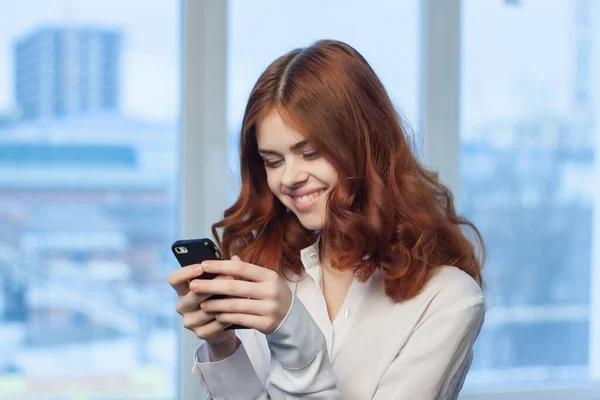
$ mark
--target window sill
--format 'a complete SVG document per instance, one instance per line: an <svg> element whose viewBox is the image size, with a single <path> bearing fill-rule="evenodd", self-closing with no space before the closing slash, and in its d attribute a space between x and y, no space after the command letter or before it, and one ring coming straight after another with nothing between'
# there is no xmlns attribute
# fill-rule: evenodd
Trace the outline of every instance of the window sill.
<svg viewBox="0 0 600 400"><path fill-rule="evenodd" d="M600 382L594 383L566 384L551 384L521 385L511 388L488 389L473 387L465 387L458 400L560 400L570 399L585 400L596 400L600 399Z"/></svg>

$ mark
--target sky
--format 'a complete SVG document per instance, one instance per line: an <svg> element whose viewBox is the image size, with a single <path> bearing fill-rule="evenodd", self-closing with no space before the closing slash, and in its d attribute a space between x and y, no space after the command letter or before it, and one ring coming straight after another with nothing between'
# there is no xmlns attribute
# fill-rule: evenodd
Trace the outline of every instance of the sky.
<svg viewBox="0 0 600 400"><path fill-rule="evenodd" d="M320 38L340 39L356 47L367 59L381 78L399 108L405 113L411 125L416 126L418 122L419 52L419 0L380 0L372 3L359 0L308 0L300 1L262 0L231 0L229 9L228 84L228 116L230 128L239 124L249 91L263 69L278 56L298 46L305 46ZM525 0L518 6L507 6L502 0L463 0L462 19L462 122L464 130L468 131L492 119L513 118L532 113L568 114L571 108L574 59L573 0ZM122 105L125 113L142 118L159 120L175 118L178 114L180 77L179 58L179 0L153 0L151 4L146 0L0 0L0 113L14 107L12 45L17 38L44 24L66 24L72 21L82 24L98 24L124 29ZM596 5L594 11L597 22L600 6ZM599 37L600 29L597 25L593 38Z"/></svg>

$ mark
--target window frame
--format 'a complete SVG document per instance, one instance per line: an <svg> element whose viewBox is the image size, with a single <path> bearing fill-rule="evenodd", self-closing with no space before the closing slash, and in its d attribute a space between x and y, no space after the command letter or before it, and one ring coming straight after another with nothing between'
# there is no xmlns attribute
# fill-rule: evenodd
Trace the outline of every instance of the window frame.
<svg viewBox="0 0 600 400"><path fill-rule="evenodd" d="M181 36L182 49L181 80L181 137L180 146L179 219L180 234L182 238L211 237L210 225L220 218L228 199L229 182L227 156L226 80L227 62L226 58L227 44L227 1L195 0L180 0L182 13ZM201 396L202 390L192 374L194 349L201 343L190 331L179 326L179 343L178 400L196 400Z"/></svg>

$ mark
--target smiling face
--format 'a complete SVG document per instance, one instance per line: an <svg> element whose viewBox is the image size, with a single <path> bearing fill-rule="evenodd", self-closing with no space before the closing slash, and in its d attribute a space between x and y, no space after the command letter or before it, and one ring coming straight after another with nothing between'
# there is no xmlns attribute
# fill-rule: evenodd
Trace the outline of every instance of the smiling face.
<svg viewBox="0 0 600 400"><path fill-rule="evenodd" d="M323 229L327 208L327 195L338 181L338 176L333 166L312 148L303 135L286 124L277 112L273 112L257 124L257 141L259 153L264 161L268 185L273 194L292 212L296 215L305 228L313 230Z"/></svg>

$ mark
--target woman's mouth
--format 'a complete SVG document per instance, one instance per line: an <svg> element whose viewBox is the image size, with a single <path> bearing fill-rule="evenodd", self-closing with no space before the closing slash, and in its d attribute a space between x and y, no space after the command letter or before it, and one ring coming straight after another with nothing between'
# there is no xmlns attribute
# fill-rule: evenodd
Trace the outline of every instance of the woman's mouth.
<svg viewBox="0 0 600 400"><path fill-rule="evenodd" d="M291 196L293 201L294 207L299 211L306 211L310 209L315 204L317 200L325 191L324 189L318 191L301 196Z"/></svg>

